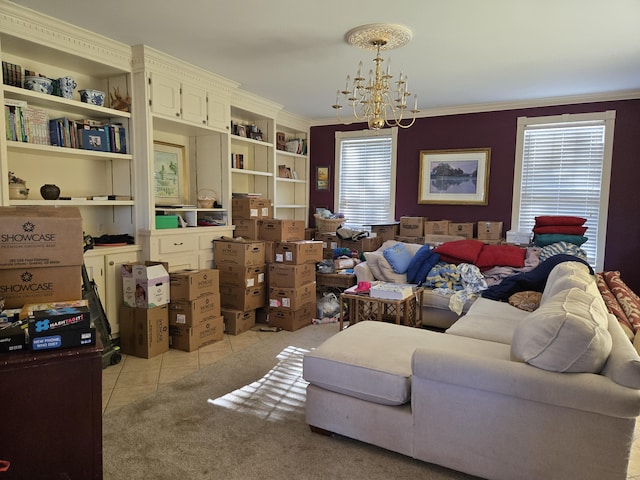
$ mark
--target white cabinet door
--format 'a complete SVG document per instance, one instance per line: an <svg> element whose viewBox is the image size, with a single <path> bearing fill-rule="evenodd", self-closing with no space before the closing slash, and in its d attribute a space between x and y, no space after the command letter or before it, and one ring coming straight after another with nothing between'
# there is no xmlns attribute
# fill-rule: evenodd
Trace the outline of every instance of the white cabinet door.
<svg viewBox="0 0 640 480"><path fill-rule="evenodd" d="M207 92L203 89L198 88L187 84L182 84L182 96L181 100L182 104L182 118L186 121L188 121L203 125L207 125Z"/></svg>
<svg viewBox="0 0 640 480"><path fill-rule="evenodd" d="M151 73L151 110L155 113L161 114L177 118L181 118L181 97L180 93L181 85L179 81L160 74Z"/></svg>
<svg viewBox="0 0 640 480"><path fill-rule="evenodd" d="M215 128L223 129L229 131L230 129L230 105L229 101L215 96L210 93L208 97L208 125Z"/></svg>

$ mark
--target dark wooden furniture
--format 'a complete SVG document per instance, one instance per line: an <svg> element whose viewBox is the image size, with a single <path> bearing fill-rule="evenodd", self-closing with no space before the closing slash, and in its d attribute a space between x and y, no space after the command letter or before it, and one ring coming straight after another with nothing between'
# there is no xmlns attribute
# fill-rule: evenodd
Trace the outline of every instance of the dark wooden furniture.
<svg viewBox="0 0 640 480"><path fill-rule="evenodd" d="M8 469L0 477L15 480L49 479L54 480L102 480L102 362L100 346L86 346L43 352L0 353L0 460L11 462Z"/></svg>

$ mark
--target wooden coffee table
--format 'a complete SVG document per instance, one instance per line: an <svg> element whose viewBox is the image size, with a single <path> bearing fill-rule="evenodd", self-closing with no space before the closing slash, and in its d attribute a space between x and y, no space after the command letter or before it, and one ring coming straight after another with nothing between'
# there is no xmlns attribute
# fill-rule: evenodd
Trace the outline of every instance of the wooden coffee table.
<svg viewBox="0 0 640 480"><path fill-rule="evenodd" d="M340 330L344 329L345 312L350 325L358 322L367 320L392 322L398 324L415 327L421 327L423 318L422 305L424 289L418 286L409 297L401 300L397 300L383 299L371 297L367 294L347 293L340 294Z"/></svg>

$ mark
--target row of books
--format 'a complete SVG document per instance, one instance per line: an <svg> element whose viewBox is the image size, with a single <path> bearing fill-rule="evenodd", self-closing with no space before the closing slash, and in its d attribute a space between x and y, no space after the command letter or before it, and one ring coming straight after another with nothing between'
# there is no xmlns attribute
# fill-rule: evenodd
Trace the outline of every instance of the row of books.
<svg viewBox="0 0 640 480"><path fill-rule="evenodd" d="M5 114L6 138L9 140L45 145L50 145L49 126L49 119L47 110L36 107L30 106L24 101L9 99L5 99Z"/></svg>
<svg viewBox="0 0 640 480"><path fill-rule="evenodd" d="M75 121L64 117L49 120L49 132L51 145L72 148L79 148L83 149L116 153L127 153L126 134L126 128L121 124L112 123L108 124L93 120L87 119Z"/></svg>
<svg viewBox="0 0 640 480"><path fill-rule="evenodd" d="M47 110L28 105L25 100L5 99L5 110L6 138L13 141L73 148L119 153L127 153L126 127L121 124L115 123L106 124L99 121L90 119L74 120L65 117L50 119Z"/></svg>
<svg viewBox="0 0 640 480"><path fill-rule="evenodd" d="M2 68L3 82L4 84L18 87L22 87L22 67L19 65L3 61L2 60Z"/></svg>
<svg viewBox="0 0 640 480"><path fill-rule="evenodd" d="M239 169L243 169L244 167L244 158L243 154L235 153L231 153L231 167L234 168Z"/></svg>

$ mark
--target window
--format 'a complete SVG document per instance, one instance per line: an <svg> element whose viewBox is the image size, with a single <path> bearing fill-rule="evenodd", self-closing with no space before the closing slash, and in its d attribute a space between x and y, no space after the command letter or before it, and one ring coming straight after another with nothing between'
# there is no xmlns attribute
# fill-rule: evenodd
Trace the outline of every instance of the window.
<svg viewBox="0 0 640 480"><path fill-rule="evenodd" d="M370 130L355 132L336 132L336 187L335 210L344 214L348 224L363 225L394 221L395 215L396 153L397 128L389 128L374 133Z"/></svg>
<svg viewBox="0 0 640 480"><path fill-rule="evenodd" d="M614 110L600 113L529 118L523 117L518 119L518 126L514 183L512 228L521 231L531 231L534 226L536 216L547 215L571 215L587 218L585 236L589 239L581 247L587 255L589 263L598 271L603 270L611 162L615 116Z"/></svg>

